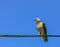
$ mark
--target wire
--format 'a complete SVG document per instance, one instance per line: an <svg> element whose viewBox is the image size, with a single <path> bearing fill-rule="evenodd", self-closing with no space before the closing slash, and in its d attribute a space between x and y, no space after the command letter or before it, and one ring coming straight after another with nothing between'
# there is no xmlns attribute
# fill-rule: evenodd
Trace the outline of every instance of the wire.
<svg viewBox="0 0 60 47"><path fill-rule="evenodd" d="M21 34L16 35L18 34L0 34L0 37L43 37L40 35L34 35L36 34L32 35L34 34L27 35ZM47 35L47 37L60 37L60 35ZM46 37L46 36L45 35L45 37Z"/></svg>

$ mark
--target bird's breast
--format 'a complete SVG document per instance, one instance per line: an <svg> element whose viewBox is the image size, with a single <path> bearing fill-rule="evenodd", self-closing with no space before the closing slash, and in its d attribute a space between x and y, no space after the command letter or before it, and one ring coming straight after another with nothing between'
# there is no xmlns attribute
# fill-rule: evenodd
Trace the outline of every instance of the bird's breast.
<svg viewBox="0 0 60 47"><path fill-rule="evenodd" d="M36 26L38 29L43 27L42 23L38 23Z"/></svg>

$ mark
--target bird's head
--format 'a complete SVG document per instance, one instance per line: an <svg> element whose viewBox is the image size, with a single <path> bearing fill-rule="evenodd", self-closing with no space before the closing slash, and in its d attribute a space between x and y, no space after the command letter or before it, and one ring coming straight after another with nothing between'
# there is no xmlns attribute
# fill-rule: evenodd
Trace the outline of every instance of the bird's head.
<svg viewBox="0 0 60 47"><path fill-rule="evenodd" d="M36 18L35 20L36 22L40 22L42 21L38 18Z"/></svg>

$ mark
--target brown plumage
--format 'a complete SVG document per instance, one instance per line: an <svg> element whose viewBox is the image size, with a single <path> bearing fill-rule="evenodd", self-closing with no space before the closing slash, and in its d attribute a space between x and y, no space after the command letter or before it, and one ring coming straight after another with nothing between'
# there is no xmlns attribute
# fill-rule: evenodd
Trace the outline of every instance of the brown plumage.
<svg viewBox="0 0 60 47"><path fill-rule="evenodd" d="M44 42L48 42L47 34L46 30L46 26L45 26L44 22L43 22L38 18L35 19L36 23L36 27L39 33L39 35L42 35L44 40Z"/></svg>

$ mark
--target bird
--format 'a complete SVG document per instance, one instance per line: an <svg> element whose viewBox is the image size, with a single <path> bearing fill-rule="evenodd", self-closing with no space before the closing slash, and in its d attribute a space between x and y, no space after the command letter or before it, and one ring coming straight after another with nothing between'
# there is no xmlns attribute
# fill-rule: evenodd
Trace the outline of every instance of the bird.
<svg viewBox="0 0 60 47"><path fill-rule="evenodd" d="M46 25L40 18L35 18L36 23L36 27L38 31L39 35L41 35L43 37L44 41L44 42L48 42L47 34Z"/></svg>

